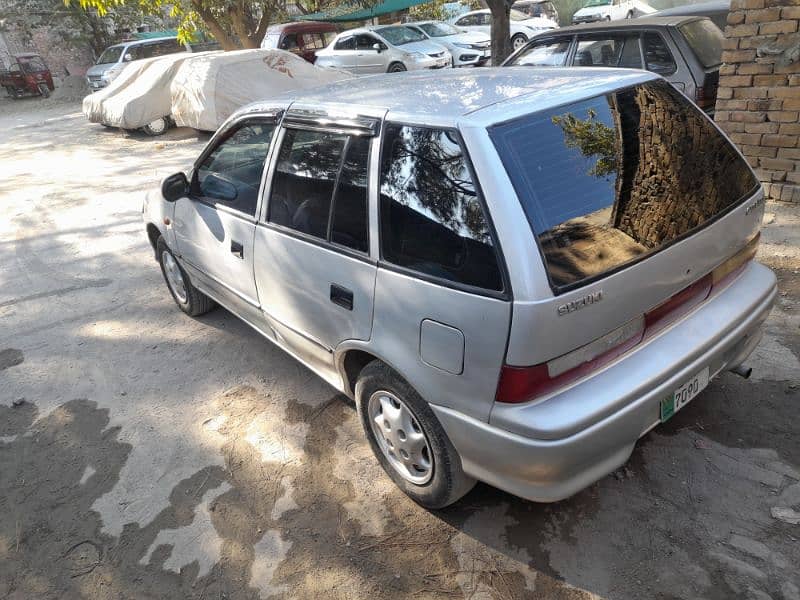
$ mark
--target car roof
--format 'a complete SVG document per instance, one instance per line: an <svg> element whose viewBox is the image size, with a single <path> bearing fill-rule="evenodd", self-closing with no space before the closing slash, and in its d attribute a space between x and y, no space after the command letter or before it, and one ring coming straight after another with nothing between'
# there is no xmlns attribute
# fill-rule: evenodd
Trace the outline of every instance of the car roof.
<svg viewBox="0 0 800 600"><path fill-rule="evenodd" d="M318 21L302 21L298 22L294 22L271 25L267 31L268 33L281 32L292 32L327 31L337 31L337 27L333 23Z"/></svg>
<svg viewBox="0 0 800 600"><path fill-rule="evenodd" d="M629 29L652 28L659 28L677 26L690 21L701 19L706 17L690 16L682 15L683 16L646 17L642 17L634 19L623 19L611 21L601 21L590 23L568 26L547 32L548 34L569 33L579 31L595 30L600 31Z"/></svg>
<svg viewBox="0 0 800 600"><path fill-rule="evenodd" d="M426 70L349 79L309 90L292 92L273 99L252 104L239 112L246 113L270 112L293 103L305 109L334 113L339 112L371 114L385 114L389 117L438 126L455 126L467 117L477 122L500 122L512 117L517 113L526 114L601 94L611 90L658 78L649 72L631 69L532 67L489 67L480 69Z"/></svg>
<svg viewBox="0 0 800 600"><path fill-rule="evenodd" d="M156 42L172 40L176 40L178 36L165 36L163 37L149 38L141 40L130 40L119 43L108 47L119 46L145 45L147 44Z"/></svg>
<svg viewBox="0 0 800 600"><path fill-rule="evenodd" d="M714 1L705 2L677 7L670 8L658 11L652 15L657 17L664 16L681 16L704 15L710 13L724 13L730 11L730 0L712 0Z"/></svg>

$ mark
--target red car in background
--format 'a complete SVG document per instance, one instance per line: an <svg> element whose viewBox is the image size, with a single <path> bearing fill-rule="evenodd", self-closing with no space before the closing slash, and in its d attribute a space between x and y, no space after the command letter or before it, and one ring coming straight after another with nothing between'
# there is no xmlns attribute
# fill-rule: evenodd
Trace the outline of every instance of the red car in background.
<svg viewBox="0 0 800 600"><path fill-rule="evenodd" d="M53 79L49 69L39 55L32 53L23 54L11 55L11 64L6 68L0 68L0 86L6 89L9 95L14 98L20 98L26 95L40 95L47 98L54 89Z"/></svg>
<svg viewBox="0 0 800 600"><path fill-rule="evenodd" d="M282 24L269 27L261 45L264 49L280 49L295 53L311 63L316 62L316 52L328 46L339 31L333 23L308 21Z"/></svg>

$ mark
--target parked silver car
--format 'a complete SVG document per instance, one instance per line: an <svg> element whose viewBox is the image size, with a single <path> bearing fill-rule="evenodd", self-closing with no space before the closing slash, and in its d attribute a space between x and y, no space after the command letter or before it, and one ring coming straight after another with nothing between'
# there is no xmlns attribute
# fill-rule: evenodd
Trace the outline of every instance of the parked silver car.
<svg viewBox="0 0 800 600"><path fill-rule="evenodd" d="M450 24L439 21L423 21L404 24L410 28L435 42L444 46L452 54L454 67L485 65L491 58L491 51L490 36L484 33L461 30Z"/></svg>
<svg viewBox="0 0 800 600"><path fill-rule="evenodd" d="M129 63L146 58L151 58L171 54L191 51L189 46L178 41L176 36L164 37L130 41L110 46L104 50L93 66L88 69L86 75L87 83L92 91L108 86L122 71Z"/></svg>
<svg viewBox="0 0 800 600"><path fill-rule="evenodd" d="M352 29L339 34L329 46L317 53L316 66L341 68L359 75L381 73L388 73L426 69L437 69L451 66L452 57L445 47L428 39L425 35L403 26L389 25Z"/></svg>
<svg viewBox="0 0 800 600"><path fill-rule="evenodd" d="M762 326L777 294L773 272L754 261L764 204L763 190L743 157L704 113L657 75L631 70L507 68L412 73L346 82L248 106L229 119L212 138L190 172L172 175L144 199L146 229L172 296L182 311L199 316L219 302L355 401L365 434L384 470L409 496L426 507L442 507L456 501L479 479L532 501L553 501L567 497L625 463L640 437L684 407L721 371L747 372L742 365L759 340Z"/></svg>

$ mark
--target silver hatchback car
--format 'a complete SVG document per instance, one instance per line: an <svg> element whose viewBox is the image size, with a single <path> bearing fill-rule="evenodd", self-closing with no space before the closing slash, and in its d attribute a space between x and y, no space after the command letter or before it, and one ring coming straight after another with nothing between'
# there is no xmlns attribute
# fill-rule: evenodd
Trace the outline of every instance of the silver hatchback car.
<svg viewBox="0 0 800 600"><path fill-rule="evenodd" d="M533 501L555 501L569 496L625 463L639 438L680 410L724 369L746 374L743 363L756 345L777 292L772 271L754 262L764 201L762 189L742 156L704 113L658 76L640 70L510 68L419 73L346 82L243 108L216 133L189 173L170 176L144 200L145 227L173 298L185 313L199 315L220 303L354 400L367 438L385 471L412 498L426 507L443 507L457 500L479 480Z"/></svg>

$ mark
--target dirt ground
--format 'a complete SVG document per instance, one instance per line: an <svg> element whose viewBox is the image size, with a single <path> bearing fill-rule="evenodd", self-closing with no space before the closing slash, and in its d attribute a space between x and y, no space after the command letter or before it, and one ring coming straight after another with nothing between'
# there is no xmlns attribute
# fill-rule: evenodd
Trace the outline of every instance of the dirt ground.
<svg viewBox="0 0 800 600"><path fill-rule="evenodd" d="M760 259L779 273L781 294L754 359L751 381L725 373L674 418L642 439L628 465L567 501L534 505L481 484L448 511L423 511L395 489L373 459L359 429L353 406L333 389L221 308L195 320L177 311L163 283L141 224L142 191L193 160L205 140L188 130L174 130L159 140L88 125L75 103L0 100L0 559L0 598L25 599L420 598L517 599L640 598L800 600L800 388L800 206L768 204Z"/></svg>

